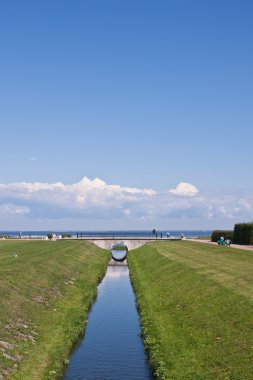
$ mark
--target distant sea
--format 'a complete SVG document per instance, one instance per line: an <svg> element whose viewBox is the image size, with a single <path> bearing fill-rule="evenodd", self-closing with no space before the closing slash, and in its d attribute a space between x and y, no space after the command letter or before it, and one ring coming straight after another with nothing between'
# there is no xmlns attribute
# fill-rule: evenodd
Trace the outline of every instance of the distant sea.
<svg viewBox="0 0 253 380"><path fill-rule="evenodd" d="M66 231L56 230L52 230L48 231L0 231L0 236L19 237L21 232L21 237L33 237L33 238L46 236L50 233L55 233L56 235L69 234L73 237L95 237L112 237L116 236L119 237L127 237L131 238L146 237L150 237L154 236L151 230L102 230L98 231L86 230L75 230L77 231L70 230ZM158 238L162 236L161 235L165 238L168 232L171 237L183 236L187 238L202 237L209 236L212 234L212 230L156 230Z"/></svg>

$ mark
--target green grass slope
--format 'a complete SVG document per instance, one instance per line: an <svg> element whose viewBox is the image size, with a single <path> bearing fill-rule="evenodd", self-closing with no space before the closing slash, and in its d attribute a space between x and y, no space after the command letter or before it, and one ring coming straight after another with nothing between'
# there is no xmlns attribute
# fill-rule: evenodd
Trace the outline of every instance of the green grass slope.
<svg viewBox="0 0 253 380"><path fill-rule="evenodd" d="M62 373L63 365L67 363L70 350L82 332L89 309L96 296L97 284L103 277L109 257L109 252L102 250L91 243L80 241L31 241L1 241L0 246L0 378L30 380L53 379Z"/></svg>
<svg viewBox="0 0 253 380"><path fill-rule="evenodd" d="M148 244L137 250L129 252L128 258L131 276L137 298L137 302L141 317L142 329L145 346L149 352L150 362L158 379L189 380L223 379L232 380L253 379L253 256L252 252L191 242L164 242Z"/></svg>

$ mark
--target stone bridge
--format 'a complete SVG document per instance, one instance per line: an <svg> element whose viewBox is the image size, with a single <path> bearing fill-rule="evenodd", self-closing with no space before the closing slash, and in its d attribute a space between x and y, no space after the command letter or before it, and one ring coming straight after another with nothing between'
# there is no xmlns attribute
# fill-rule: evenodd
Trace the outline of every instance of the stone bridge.
<svg viewBox="0 0 253 380"><path fill-rule="evenodd" d="M132 250L140 247L149 242L156 241L156 239L126 239L118 237L120 238L116 239L95 239L97 238L91 239L93 238L85 239L93 243L99 247L101 248L110 250L113 244L120 242L124 243L128 248L128 250Z"/></svg>

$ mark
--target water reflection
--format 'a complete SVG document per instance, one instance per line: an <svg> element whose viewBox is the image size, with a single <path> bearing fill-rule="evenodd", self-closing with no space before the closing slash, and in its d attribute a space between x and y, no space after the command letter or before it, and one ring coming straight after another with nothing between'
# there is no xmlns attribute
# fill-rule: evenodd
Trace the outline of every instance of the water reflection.
<svg viewBox="0 0 253 380"><path fill-rule="evenodd" d="M112 266L108 266L106 275L107 279L116 279L116 280L122 277L128 277L129 275L129 271L127 265L117 266L110 265Z"/></svg>
<svg viewBox="0 0 253 380"><path fill-rule="evenodd" d="M112 251L111 249L111 253L113 260L120 262L122 262L126 259L127 251L126 249L116 249L118 250L113 249Z"/></svg>
<svg viewBox="0 0 253 380"><path fill-rule="evenodd" d="M116 242L118 243L113 244L111 248L111 253L113 260L118 261L116 262L121 262L125 260L127 255L128 249L127 245L125 243L121 242Z"/></svg>
<svg viewBox="0 0 253 380"><path fill-rule="evenodd" d="M65 375L63 376L63 380L131 380L143 379L152 379L140 336L140 331L139 320L135 304L135 299L129 277L128 266L118 266L108 266L107 272L105 277L98 289L98 297L91 311L86 331L85 337L73 353Z"/></svg>

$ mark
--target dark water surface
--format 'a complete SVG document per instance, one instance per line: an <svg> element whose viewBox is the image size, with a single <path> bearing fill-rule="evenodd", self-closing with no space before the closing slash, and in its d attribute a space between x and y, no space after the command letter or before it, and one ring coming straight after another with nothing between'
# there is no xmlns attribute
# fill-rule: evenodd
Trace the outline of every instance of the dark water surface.
<svg viewBox="0 0 253 380"><path fill-rule="evenodd" d="M104 279L98 288L98 297L89 315L89 320L86 330L85 336L73 353L70 359L70 363L62 380L123 380L152 379L146 356L140 336L140 330L139 319L136 308L134 295L130 281L128 267L121 265L109 266Z"/></svg>

